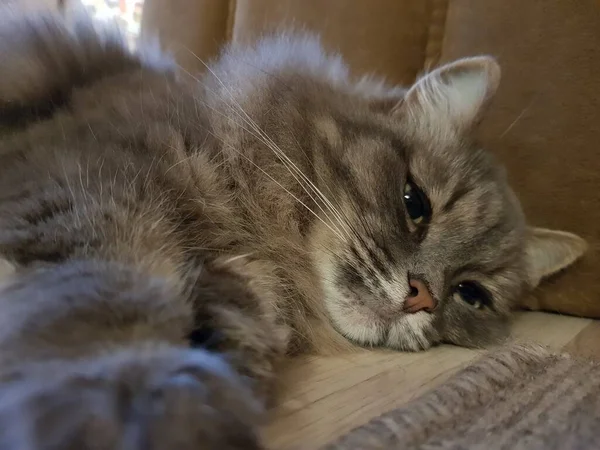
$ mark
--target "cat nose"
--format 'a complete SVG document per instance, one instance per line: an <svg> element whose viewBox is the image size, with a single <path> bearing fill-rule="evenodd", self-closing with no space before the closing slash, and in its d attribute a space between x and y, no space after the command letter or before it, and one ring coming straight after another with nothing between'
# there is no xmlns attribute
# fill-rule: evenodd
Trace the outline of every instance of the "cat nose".
<svg viewBox="0 0 600 450"><path fill-rule="evenodd" d="M404 310L409 313L415 313L421 311L431 312L436 307L436 303L426 285L422 281L415 279L409 279L409 284L411 288L411 292L405 300L404 306Z"/></svg>

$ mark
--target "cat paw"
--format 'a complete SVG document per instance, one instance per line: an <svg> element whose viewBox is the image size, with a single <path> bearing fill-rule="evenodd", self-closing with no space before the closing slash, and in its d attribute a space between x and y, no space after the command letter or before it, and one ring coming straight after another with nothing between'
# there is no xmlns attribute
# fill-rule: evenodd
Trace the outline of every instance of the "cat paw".
<svg viewBox="0 0 600 450"><path fill-rule="evenodd" d="M89 449L100 450L212 450L261 449L256 431L260 411L246 386L221 358L203 351L171 349L147 353L128 352L84 363L39 366L24 378L5 384L0 392L0 449L63 450Z"/></svg>

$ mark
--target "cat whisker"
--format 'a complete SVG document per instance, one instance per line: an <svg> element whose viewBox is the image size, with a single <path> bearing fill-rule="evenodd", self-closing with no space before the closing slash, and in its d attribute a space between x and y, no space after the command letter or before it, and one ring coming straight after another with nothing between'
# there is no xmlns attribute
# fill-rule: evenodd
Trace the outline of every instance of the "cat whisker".
<svg viewBox="0 0 600 450"><path fill-rule="evenodd" d="M277 145L250 117L249 118L245 112L244 113L248 118L249 123L263 138L269 145L269 146L282 161L283 164L289 164L288 171L290 167L296 171L296 172L313 191L318 198L321 199L328 208L336 217L339 223L342 224L341 217L332 204L310 179L302 171ZM285 159L285 162L282 160Z"/></svg>
<svg viewBox="0 0 600 450"><path fill-rule="evenodd" d="M338 205L334 205L320 190L319 192L322 199L328 204L334 214L335 213L338 217L338 221L347 227L351 230L350 222L348 217ZM330 194L332 194L331 190L328 185L325 181L322 176L316 169L313 163L306 153L304 149L295 136L291 135L296 143L298 149L303 152L305 156L307 161L313 169L315 174L321 181L325 187L326 187ZM332 196L334 198L333 194Z"/></svg>
<svg viewBox="0 0 600 450"><path fill-rule="evenodd" d="M338 210L333 204L317 186L302 171L277 145L248 115L234 98L228 90L231 99L246 117L241 119L248 123L260 136L253 135L261 140L278 156L281 161L291 173L290 167L296 171L296 172L313 191L314 194L323 202L325 207L333 214L340 226L345 229L344 231L349 235L348 225ZM314 199L304 186L302 186L324 213L322 207ZM299 149L304 151L296 139ZM294 177L301 186L302 183ZM227 90L220 79L219 81L223 86Z"/></svg>
<svg viewBox="0 0 600 450"><path fill-rule="evenodd" d="M251 133L265 144L270 149L276 154L284 166L327 217L333 225L333 221L323 209L323 208L308 191L305 185L307 183L317 197L324 203L327 208L335 217L339 225L344 228L344 233L348 234L347 224L344 223L341 216L330 201L326 197L302 171L297 166L257 124L244 110L241 106L235 99L233 95L223 82L207 64L189 49L188 50L215 78L223 88L239 111L237 111L231 106L229 108L258 134ZM304 185L292 171L291 168L295 170L297 175L301 176L305 183ZM195 80L202 84L198 78L186 71L187 74ZM217 95L219 94L211 90L213 94ZM241 127L249 132L245 127ZM337 224L336 227L341 232ZM244 115L243 117L240 112Z"/></svg>
<svg viewBox="0 0 600 450"><path fill-rule="evenodd" d="M191 160L195 158L197 156L194 154L191 155L185 158L183 158L173 164L165 170L164 175L165 175L170 171L176 167L181 164L186 163Z"/></svg>
<svg viewBox="0 0 600 450"><path fill-rule="evenodd" d="M335 223L318 201L313 195L314 193L327 207L326 199L324 199L322 193L315 191L315 187L309 186L313 189L313 193L310 192L305 185L306 181L310 181L282 150L267 136L243 110L238 103L238 107L248 118L246 119L240 115L240 113L231 107L229 108L247 124L253 128L254 132L248 129L241 124L236 122L236 124L253 136L257 138L275 154L283 165L311 199L318 206L321 211L333 225ZM336 225L335 226L342 235L341 229ZM297 175L301 176L305 181L303 182ZM343 231L347 233L347 229ZM296 172L294 174L293 168Z"/></svg>
<svg viewBox="0 0 600 450"><path fill-rule="evenodd" d="M269 174L246 156L238 151L230 145L226 144L225 141L209 130L205 130L219 140L229 148L233 150L265 174L274 182L283 189L320 220L330 229L335 232L338 237L343 240L344 239L343 234L339 228L335 225L329 216L325 213L320 205L305 188L303 184L292 174L296 180L305 191L317 205L326 216L331 223L326 222L317 214L303 202L285 188ZM246 131L259 139L272 150L272 148L258 136L246 128L241 123L236 122L236 124ZM282 164L289 170L288 166L282 161ZM230 119L231 118L222 114L217 111L214 111ZM337 230L333 230L334 225ZM205 106L210 108L210 106L206 105Z"/></svg>
<svg viewBox="0 0 600 450"><path fill-rule="evenodd" d="M217 139L231 150L235 152L240 156L245 159L257 169L260 171L272 181L275 183L289 195L313 215L319 220L338 237L343 240L344 236L321 218L318 214L295 195L286 188L267 172L253 161L241 152L229 144L210 130L204 130L210 134Z"/></svg>
<svg viewBox="0 0 600 450"><path fill-rule="evenodd" d="M510 124L506 129L499 137L499 139L501 139L509 133L514 127L523 117L525 114L531 107L536 99L536 95L530 102L518 115Z"/></svg>

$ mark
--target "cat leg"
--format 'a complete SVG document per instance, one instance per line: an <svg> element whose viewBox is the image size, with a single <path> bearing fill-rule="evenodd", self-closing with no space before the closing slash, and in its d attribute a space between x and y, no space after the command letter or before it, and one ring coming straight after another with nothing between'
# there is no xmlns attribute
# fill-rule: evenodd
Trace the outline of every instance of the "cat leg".
<svg viewBox="0 0 600 450"><path fill-rule="evenodd" d="M87 261L68 261L61 264L20 271L0 293L0 448L59 449L249 449L261 447L255 430L261 420L265 387L272 378L272 367L285 349L270 314L254 296L261 293L261 286L249 279L256 267L249 263L216 262L200 272L193 287L155 278L141 271L114 263ZM186 337L195 331L194 318L199 315L222 336L216 343L217 351L188 348Z"/></svg>
<svg viewBox="0 0 600 450"><path fill-rule="evenodd" d="M285 355L290 339L290 329L284 320L284 315L278 308L281 296L277 294L278 290L278 280L269 263L244 257L221 258L206 265L194 286L193 298L196 328L189 334L192 345L202 347L228 355L229 360L239 373L251 380L255 394L266 404L274 398L273 388L277 365Z"/></svg>

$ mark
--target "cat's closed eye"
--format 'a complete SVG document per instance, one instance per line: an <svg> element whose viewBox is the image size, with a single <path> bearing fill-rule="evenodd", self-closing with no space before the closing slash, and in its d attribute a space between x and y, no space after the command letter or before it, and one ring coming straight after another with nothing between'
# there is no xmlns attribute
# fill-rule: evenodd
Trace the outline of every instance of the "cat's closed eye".
<svg viewBox="0 0 600 450"><path fill-rule="evenodd" d="M428 198L416 184L409 180L406 183L404 187L403 198L407 213L412 222L416 225L420 225L428 223L431 217L431 206Z"/></svg>
<svg viewBox="0 0 600 450"><path fill-rule="evenodd" d="M465 281L457 285L455 289L454 298L468 304L477 309L480 309L492 307L492 302L491 295L481 286L477 283L469 281Z"/></svg>

